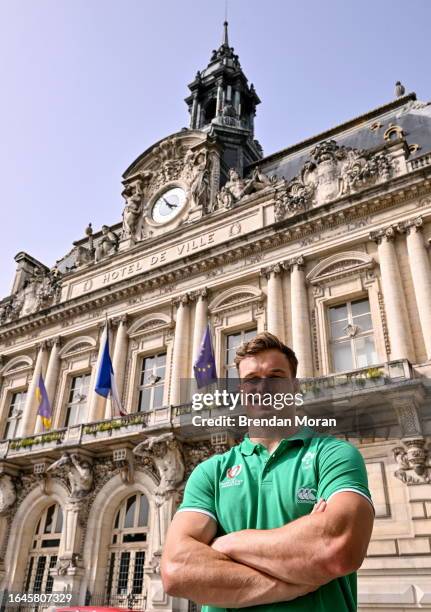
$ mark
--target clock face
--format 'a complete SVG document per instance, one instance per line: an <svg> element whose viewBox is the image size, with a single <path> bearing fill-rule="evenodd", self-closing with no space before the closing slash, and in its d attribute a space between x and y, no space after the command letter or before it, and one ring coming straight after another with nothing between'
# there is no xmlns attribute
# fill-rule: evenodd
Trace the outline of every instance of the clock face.
<svg viewBox="0 0 431 612"><path fill-rule="evenodd" d="M181 188L177 187L168 190L159 197L154 204L152 210L152 219L158 223L165 223L176 217L183 208L186 201L186 194Z"/></svg>

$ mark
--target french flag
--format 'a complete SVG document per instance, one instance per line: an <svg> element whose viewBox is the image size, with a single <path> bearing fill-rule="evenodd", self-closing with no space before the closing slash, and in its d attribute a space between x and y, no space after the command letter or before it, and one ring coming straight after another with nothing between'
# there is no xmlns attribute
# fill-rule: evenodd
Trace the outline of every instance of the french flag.
<svg viewBox="0 0 431 612"><path fill-rule="evenodd" d="M123 410L119 396L109 350L109 336L108 323L107 321L101 339L101 344L103 347L102 357L97 374L96 381L95 392L99 395L105 398L107 398L110 393L114 416L125 416L126 414Z"/></svg>

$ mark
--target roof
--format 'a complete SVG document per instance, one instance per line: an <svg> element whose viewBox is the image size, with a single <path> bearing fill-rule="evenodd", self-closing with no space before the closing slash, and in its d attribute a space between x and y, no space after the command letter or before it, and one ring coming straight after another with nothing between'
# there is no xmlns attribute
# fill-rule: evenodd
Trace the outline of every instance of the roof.
<svg viewBox="0 0 431 612"><path fill-rule="evenodd" d="M372 149L380 147L385 144L383 136L390 124L400 126L403 130L409 145L418 145L416 151L411 153L411 160L431 151L431 102L422 102L417 100L415 92L402 97L328 130L266 157L257 163L263 172L290 180L296 176L310 156L310 150L320 142L330 139L335 139L338 145L358 149Z"/></svg>

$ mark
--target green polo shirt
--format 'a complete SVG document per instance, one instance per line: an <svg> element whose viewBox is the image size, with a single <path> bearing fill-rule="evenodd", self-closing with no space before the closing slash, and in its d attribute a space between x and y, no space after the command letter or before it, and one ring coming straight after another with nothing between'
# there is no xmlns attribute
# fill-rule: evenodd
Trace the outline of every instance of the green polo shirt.
<svg viewBox="0 0 431 612"><path fill-rule="evenodd" d="M353 491L365 497L372 503L368 488L366 468L360 452L348 442L331 437L314 436L308 431L302 431L280 442L276 450L271 455L263 445L254 443L247 437L238 445L221 455L215 455L198 465L193 471L186 484L183 501L178 511L197 511L211 516L218 524L217 536L245 529L271 529L280 527L311 512L316 501L321 498L328 501L332 495L342 491ZM285 610L291 612L350 612L357 609L357 597L356 572L334 580L309 594L291 601L250 607L246 609L262 612ZM202 612L220 612L220 608L205 606Z"/></svg>

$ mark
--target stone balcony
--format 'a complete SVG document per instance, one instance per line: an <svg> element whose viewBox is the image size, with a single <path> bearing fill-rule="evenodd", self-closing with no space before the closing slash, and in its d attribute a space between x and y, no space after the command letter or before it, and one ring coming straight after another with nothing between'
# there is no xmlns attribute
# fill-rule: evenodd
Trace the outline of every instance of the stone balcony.
<svg viewBox="0 0 431 612"><path fill-rule="evenodd" d="M149 432L159 429L163 425L169 425L171 417L171 407L163 407L154 411L133 413L121 417L116 417L91 423L85 423L14 439L0 441L0 461L9 461L19 464L26 460L43 456L48 456L53 459L59 454L78 447L85 448L90 452L94 450L101 451L111 451L123 444L138 443L142 438L141 433L144 429Z"/></svg>
<svg viewBox="0 0 431 612"><path fill-rule="evenodd" d="M141 440L143 429L148 434L167 427L173 427L182 435L196 437L208 434L203 428L199 431L190 425L193 412L191 403L187 402L178 406L168 406L145 412L139 412L90 423L80 424L20 438L0 441L0 462L4 461L16 464L25 464L29 460L34 463L41 457L55 458L65 451L78 448L101 452L109 452L122 446L132 446ZM301 389L304 399L304 409L311 414L316 414L323 410L326 415L350 412L353 406L356 411L381 406L387 408L391 402L385 396L389 396L395 392L411 388L412 392L428 381L415 372L408 360L399 360L338 374L301 380ZM198 414L207 418L232 414L227 407L215 407L202 410ZM234 414L244 414L241 409Z"/></svg>

